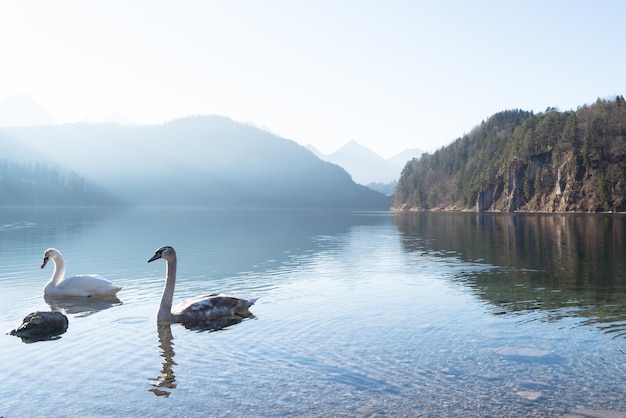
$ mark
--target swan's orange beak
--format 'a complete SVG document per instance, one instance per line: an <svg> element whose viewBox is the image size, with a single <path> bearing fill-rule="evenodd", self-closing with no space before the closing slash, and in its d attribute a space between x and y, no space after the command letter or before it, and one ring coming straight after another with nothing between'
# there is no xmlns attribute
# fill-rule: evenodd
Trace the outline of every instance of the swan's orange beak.
<svg viewBox="0 0 626 418"><path fill-rule="evenodd" d="M49 258L48 257L44 257L43 262L41 266L41 269L43 269L47 264L49 260Z"/></svg>

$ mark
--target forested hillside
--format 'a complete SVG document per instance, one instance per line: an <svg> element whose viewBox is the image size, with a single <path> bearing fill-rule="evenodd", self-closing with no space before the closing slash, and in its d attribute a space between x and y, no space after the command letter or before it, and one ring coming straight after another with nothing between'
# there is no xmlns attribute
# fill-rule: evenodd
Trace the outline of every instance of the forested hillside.
<svg viewBox="0 0 626 418"><path fill-rule="evenodd" d="M20 163L5 159L0 161L0 206L59 206L66 207L89 206L104 206L118 205L122 202L95 185L91 184L82 177L73 172L59 169L50 168L41 164Z"/></svg>
<svg viewBox="0 0 626 418"><path fill-rule="evenodd" d="M426 154L407 163L402 173L392 204L393 209L402 210L553 211L599 212L604 211L626 212L626 103L622 95L612 100L598 99L594 104L582 106L575 111L559 111L551 107L540 114L519 110L504 111L494 115L467 134L432 154Z"/></svg>

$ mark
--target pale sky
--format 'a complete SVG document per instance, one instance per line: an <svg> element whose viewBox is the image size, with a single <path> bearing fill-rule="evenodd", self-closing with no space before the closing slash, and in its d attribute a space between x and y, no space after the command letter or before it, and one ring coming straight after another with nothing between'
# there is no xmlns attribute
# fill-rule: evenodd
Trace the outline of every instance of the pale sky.
<svg viewBox="0 0 626 418"><path fill-rule="evenodd" d="M0 0L0 97L28 94L60 123L102 119L110 113L123 113L139 124L158 124L186 115L217 114L264 128L301 144L311 144L328 154L352 139L387 158L409 147L432 151L453 141L496 112L516 108L540 112L551 106L567 111L602 98L626 94L626 1L529 0L515 1L287 0L193 0L171 1L139 0L38 0L20 1Z"/></svg>

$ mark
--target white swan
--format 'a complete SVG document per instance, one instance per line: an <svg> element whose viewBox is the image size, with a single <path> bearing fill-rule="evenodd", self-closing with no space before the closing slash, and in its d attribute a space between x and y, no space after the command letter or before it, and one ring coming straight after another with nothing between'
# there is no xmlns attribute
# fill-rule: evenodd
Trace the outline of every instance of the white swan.
<svg viewBox="0 0 626 418"><path fill-rule="evenodd" d="M256 302L256 299L245 300L236 297L219 294L210 294L198 296L184 301L180 303L172 309L173 298L176 276L177 259L175 250L170 246L163 246L157 250L148 262L163 258L166 262L166 281L162 296L160 307L157 316L157 321L180 322L198 322L227 317L238 316L248 317L252 314L247 309Z"/></svg>
<svg viewBox="0 0 626 418"><path fill-rule="evenodd" d="M79 275L63 279L65 274L65 263L62 254L56 248L50 248L45 251L43 261L41 268L43 269L51 259L54 264L54 270L50 280L44 290L44 295L49 296L88 297L113 297L122 288L113 284L108 280L98 275Z"/></svg>

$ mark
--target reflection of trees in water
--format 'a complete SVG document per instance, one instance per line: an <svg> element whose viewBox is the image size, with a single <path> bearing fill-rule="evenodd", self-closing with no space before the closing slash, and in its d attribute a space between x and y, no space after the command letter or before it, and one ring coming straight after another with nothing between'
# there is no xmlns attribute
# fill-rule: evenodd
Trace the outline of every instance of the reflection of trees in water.
<svg viewBox="0 0 626 418"><path fill-rule="evenodd" d="M541 312L541 320L556 321L566 317L585 317L584 324L593 325L616 336L626 336L626 231L626 218L622 216L581 214L531 214L441 213L422 212L401 214L393 219L403 236L403 244L406 251L417 251L445 256L446 252L454 251L454 256L466 261L497 266L491 269L478 269L458 275L458 279L468 285L478 297L487 301L495 307L494 313L527 313L531 311Z"/></svg>
<svg viewBox="0 0 626 418"><path fill-rule="evenodd" d="M26 208L0 208L0 232L0 243L3 248L27 248L34 245L40 245L42 254L51 242L55 242L59 236L72 236L79 235L86 230L99 223L110 219L120 210L116 208L79 208L30 207Z"/></svg>
<svg viewBox="0 0 626 418"><path fill-rule="evenodd" d="M151 379L156 383L152 383L153 388L148 390L158 396L163 396L168 397L177 386L176 379L173 368L176 364L174 360L175 353L174 350L173 336L170 323L158 322L157 326L160 354L163 359L161 371L156 378ZM186 323L182 325L189 330L201 332L214 332L239 323L245 318L240 315L235 317L231 317L193 323Z"/></svg>

